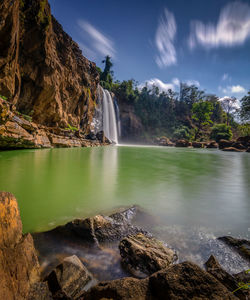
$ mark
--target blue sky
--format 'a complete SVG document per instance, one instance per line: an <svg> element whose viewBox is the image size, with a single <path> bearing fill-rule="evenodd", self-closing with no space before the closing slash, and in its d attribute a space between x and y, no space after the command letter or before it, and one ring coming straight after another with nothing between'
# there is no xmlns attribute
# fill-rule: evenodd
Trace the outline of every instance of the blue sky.
<svg viewBox="0 0 250 300"><path fill-rule="evenodd" d="M214 93L221 97L228 96L235 96L240 99L250 88L250 0L244 1L212 0L156 0L152 1L138 0L119 1L115 0L51 0L50 3L53 14L62 25L64 29L80 46L84 56L95 62L98 66L103 67L101 62L105 55L109 55L113 58L115 78L121 80L133 78L141 84L145 83L158 85L162 90L170 88L178 91L180 82L194 83L209 93Z"/></svg>

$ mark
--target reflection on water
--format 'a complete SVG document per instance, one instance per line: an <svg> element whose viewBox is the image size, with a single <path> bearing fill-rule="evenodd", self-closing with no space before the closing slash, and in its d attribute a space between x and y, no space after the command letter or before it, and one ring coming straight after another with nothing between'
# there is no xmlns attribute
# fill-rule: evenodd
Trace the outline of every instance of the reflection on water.
<svg viewBox="0 0 250 300"><path fill-rule="evenodd" d="M205 239L203 235L192 233L197 232L196 228L203 228L202 232L210 233L214 236L229 234L248 238L250 227L249 221L250 207L250 155L246 153L228 153L216 150L170 148L166 147L111 146L100 148L54 149L44 150L27 150L0 152L0 190L5 190L14 193L18 200L20 207L25 231L36 231L49 229L77 217L83 218L102 212L107 212L117 206L131 205L138 204L154 215L158 217L161 230L155 231L161 238L174 244L172 236L176 236L183 241L190 239ZM177 226L186 234L171 234L171 229ZM199 256L200 250L194 255Z"/></svg>

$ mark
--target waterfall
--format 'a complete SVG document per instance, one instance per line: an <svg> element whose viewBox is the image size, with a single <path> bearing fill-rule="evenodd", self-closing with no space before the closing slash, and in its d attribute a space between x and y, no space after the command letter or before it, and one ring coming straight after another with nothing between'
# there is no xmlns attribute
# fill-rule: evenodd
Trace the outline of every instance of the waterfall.
<svg viewBox="0 0 250 300"><path fill-rule="evenodd" d="M116 144L118 144L118 129L116 116L114 104L113 100L109 91L104 89L100 86L99 87L97 105L97 106L93 120L92 124L95 134L99 131L103 130L105 136L111 141Z"/></svg>
<svg viewBox="0 0 250 300"><path fill-rule="evenodd" d="M114 104L116 116L117 124L118 138L121 137L121 125L120 116L120 112L118 104L116 100L116 97L114 100Z"/></svg>

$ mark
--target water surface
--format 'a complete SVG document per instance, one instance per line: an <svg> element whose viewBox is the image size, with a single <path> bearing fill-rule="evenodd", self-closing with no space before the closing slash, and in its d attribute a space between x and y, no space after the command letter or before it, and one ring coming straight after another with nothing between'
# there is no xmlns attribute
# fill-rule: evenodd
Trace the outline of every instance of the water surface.
<svg viewBox="0 0 250 300"><path fill-rule="evenodd" d="M250 153L232 153L211 149L190 149L161 147L111 146L110 147L36 150L25 150L0 152L0 190L10 191L17 197L21 212L24 230L33 232L47 230L78 217L84 218L102 212L108 212L115 207L138 204L159 220L158 225L151 229L161 238L179 249L188 251L193 244L192 256L197 256L208 251L207 245L212 243L216 236L229 234L248 238L250 233ZM197 257L193 259L198 261Z"/></svg>

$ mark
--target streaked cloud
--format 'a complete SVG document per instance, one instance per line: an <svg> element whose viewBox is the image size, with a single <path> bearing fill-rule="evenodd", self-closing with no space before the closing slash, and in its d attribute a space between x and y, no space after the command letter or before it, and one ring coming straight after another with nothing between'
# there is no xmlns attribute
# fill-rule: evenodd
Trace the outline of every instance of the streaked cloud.
<svg viewBox="0 0 250 300"><path fill-rule="evenodd" d="M84 50L87 56L88 53L92 59L93 55L94 57L98 54L104 57L104 56L108 55L112 57L113 58L115 57L116 51L114 47L114 42L91 24L83 20L78 20L78 25L81 30L81 35L84 41L80 41L78 42L84 54ZM84 45L87 44L86 46Z"/></svg>
<svg viewBox="0 0 250 300"><path fill-rule="evenodd" d="M230 76L226 73L224 73L222 77L222 81L224 81L228 79L229 77Z"/></svg>
<svg viewBox="0 0 250 300"><path fill-rule="evenodd" d="M228 4L222 8L217 24L210 23L206 24L200 21L191 21L191 32L188 40L188 44L190 49L194 49L198 45L208 48L215 48L223 46L226 47L231 47L237 45L242 45L250 36L250 5L239 1L235 1Z"/></svg>
<svg viewBox="0 0 250 300"><path fill-rule="evenodd" d="M246 91L247 90L243 87L239 85L231 85L233 86L228 86L225 88L221 88L220 86L220 88L224 94L232 94L245 93Z"/></svg>
<svg viewBox="0 0 250 300"><path fill-rule="evenodd" d="M171 13L168 9L164 9L164 13L162 17L161 15L155 37L155 44L158 51L158 55L156 56L155 60L157 64L160 68L169 67L167 66L175 65L177 62L177 57L176 50L174 44L174 40L176 35L177 29L177 27L174 15L175 14Z"/></svg>

